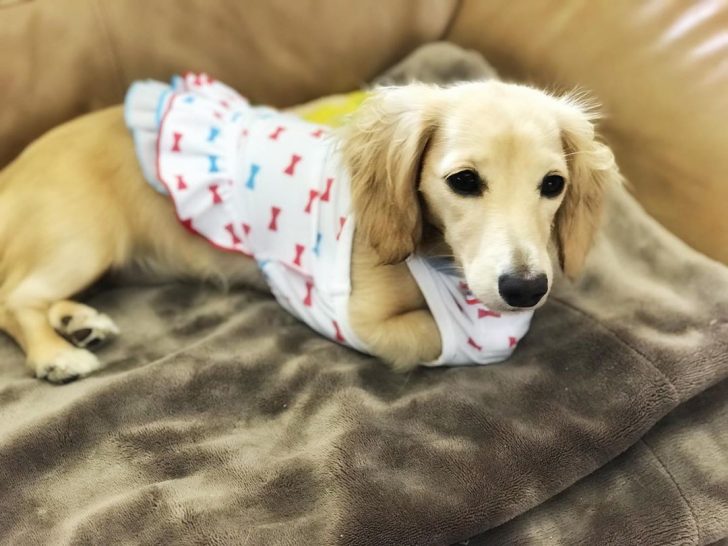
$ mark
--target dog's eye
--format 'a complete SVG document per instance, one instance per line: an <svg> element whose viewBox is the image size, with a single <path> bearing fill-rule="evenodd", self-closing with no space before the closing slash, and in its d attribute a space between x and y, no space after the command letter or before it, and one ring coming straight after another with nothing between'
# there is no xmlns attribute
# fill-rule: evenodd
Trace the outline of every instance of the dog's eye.
<svg viewBox="0 0 728 546"><path fill-rule="evenodd" d="M477 196L483 194L483 183L478 174L478 173L472 170L463 170L451 175L446 178L447 183L455 193L465 196Z"/></svg>
<svg viewBox="0 0 728 546"><path fill-rule="evenodd" d="M565 182L564 178L561 175L551 174L544 177L540 186L540 192L542 196L549 198L554 198L561 194L564 188Z"/></svg>

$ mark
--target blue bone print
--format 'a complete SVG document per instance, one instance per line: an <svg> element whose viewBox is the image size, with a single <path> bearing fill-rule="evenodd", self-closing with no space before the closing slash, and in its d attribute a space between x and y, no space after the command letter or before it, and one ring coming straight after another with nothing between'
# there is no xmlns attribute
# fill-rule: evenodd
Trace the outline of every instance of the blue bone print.
<svg viewBox="0 0 728 546"><path fill-rule="evenodd" d="M217 127L213 126L210 128L210 132L208 138L208 142L214 142L214 140L218 137L220 133L220 129Z"/></svg>
<svg viewBox="0 0 728 546"><path fill-rule="evenodd" d="M246 183L246 187L251 190L255 188L255 180L260 170L260 166L252 162L250 172L248 179Z"/></svg>
<svg viewBox="0 0 728 546"><path fill-rule="evenodd" d="M318 232L316 238L316 242L313 248L312 249L313 253L317 256L319 256L321 241L322 243L322 237L323 237L321 232Z"/></svg>

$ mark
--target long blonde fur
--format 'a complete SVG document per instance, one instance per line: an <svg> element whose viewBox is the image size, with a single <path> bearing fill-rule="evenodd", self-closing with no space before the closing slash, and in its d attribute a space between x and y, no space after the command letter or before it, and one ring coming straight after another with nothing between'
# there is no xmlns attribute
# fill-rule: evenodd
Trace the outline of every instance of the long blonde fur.
<svg viewBox="0 0 728 546"><path fill-rule="evenodd" d="M451 257L483 302L496 309L504 305L497 291L497 277L507 270L551 272L546 250L552 237L559 242L561 266L571 278L580 272L597 226L604 188L620 178L610 150L596 140L589 114L572 103L526 87L490 82L441 88L419 85L381 89L359 110L341 134L341 156L350 173L356 228L352 261L351 325L373 353L403 370L438 357L442 347L438 328L404 261L411 252L433 252ZM117 330L110 318L69 299L109 270L126 270L139 265L154 279L181 278L222 279L226 282L263 285L253 260L222 252L180 227L169 200L155 192L143 179L120 106L69 122L39 139L0 174L0 326L18 342L36 376L60 383L101 369L102 364L74 334L90 329L112 337ZM446 177L459 167L482 171L488 188L479 198L462 198L447 188ZM536 186L548 169L569 170L564 201L539 199Z"/></svg>
<svg viewBox="0 0 728 546"><path fill-rule="evenodd" d="M578 276L582 269L600 222L603 206L604 190L610 186L622 184L622 177L616 165L613 153L609 147L598 140L593 123L599 116L593 103L585 96L571 94L562 99L563 108L560 112L563 144L569 167L571 183L564 200L556 216L556 234L560 265L565 274L573 280Z"/></svg>

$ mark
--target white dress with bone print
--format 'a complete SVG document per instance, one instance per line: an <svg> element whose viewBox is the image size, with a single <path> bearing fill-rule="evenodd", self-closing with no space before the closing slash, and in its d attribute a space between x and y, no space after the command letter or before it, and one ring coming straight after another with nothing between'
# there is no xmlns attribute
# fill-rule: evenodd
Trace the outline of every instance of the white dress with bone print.
<svg viewBox="0 0 728 546"><path fill-rule="evenodd" d="M328 129L267 107L255 107L233 90L201 73L174 78L171 86L155 81L136 82L128 91L125 103L125 119L133 134L142 170L149 183L173 200L179 220L187 228L221 249L243 254L257 261L279 303L295 316L326 337L366 353L368 347L354 334L348 319L351 250L355 223L350 207L349 179ZM501 314L489 310L473 296L464 282L445 265L414 254L406 262L424 295L440 331L444 351L436 361L421 363L429 366L493 363L507 358L528 329L532 312Z"/></svg>

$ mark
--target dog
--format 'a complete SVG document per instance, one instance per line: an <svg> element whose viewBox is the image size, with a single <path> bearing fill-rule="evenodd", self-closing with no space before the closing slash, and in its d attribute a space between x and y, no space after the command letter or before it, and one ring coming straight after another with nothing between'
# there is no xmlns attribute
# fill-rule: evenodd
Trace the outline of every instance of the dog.
<svg viewBox="0 0 728 546"><path fill-rule="evenodd" d="M554 280L554 262L572 279L579 275L599 224L604 191L622 180L611 150L595 135L596 112L575 95L555 96L531 87L492 80L437 86L416 83L375 89L334 136L348 179L352 214L357 223L351 233L350 288L347 311L350 330L367 351L403 371L420 364L442 363L444 333L407 261L414 255L441 260L462 279L463 296L478 302L492 317L533 311L545 302ZM19 343L36 377L63 384L101 369L103 363L89 350L119 333L111 318L71 298L110 270L142 269L151 279L222 279L225 284L269 287L256 261L238 252L224 252L180 226L173 201L147 184L121 107L114 107L68 122L38 139L0 173L0 327Z"/></svg>

